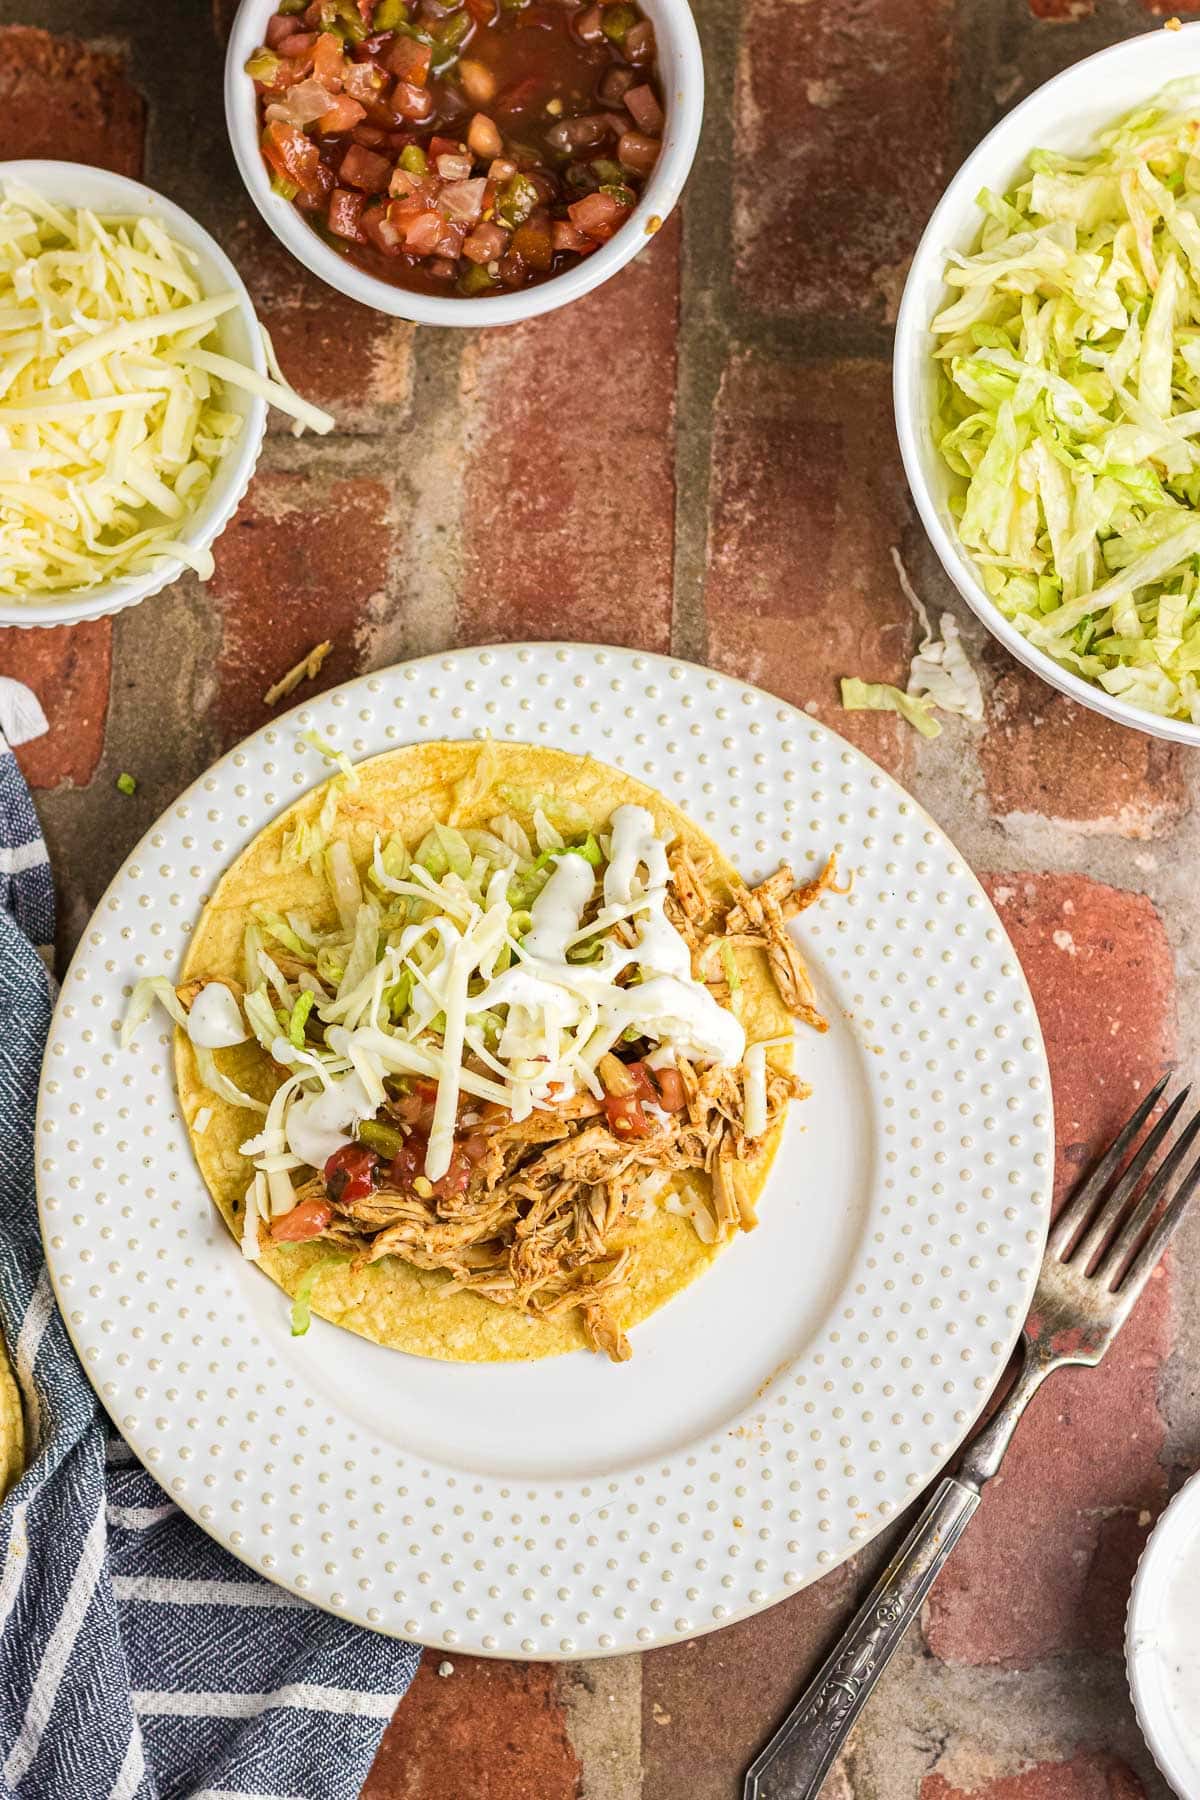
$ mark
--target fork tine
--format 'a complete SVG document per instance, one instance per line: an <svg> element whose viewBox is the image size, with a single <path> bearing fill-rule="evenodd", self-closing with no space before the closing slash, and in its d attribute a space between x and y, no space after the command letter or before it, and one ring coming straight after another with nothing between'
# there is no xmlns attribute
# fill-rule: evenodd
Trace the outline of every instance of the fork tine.
<svg viewBox="0 0 1200 1800"><path fill-rule="evenodd" d="M1105 1253L1095 1272L1097 1279L1110 1283L1118 1274L1126 1258L1134 1248L1187 1153L1200 1131L1200 1111L1190 1121L1156 1171L1113 1243Z"/></svg>
<svg viewBox="0 0 1200 1800"><path fill-rule="evenodd" d="M1185 1088L1168 1106L1124 1169L1092 1221L1080 1243L1072 1253L1072 1258L1084 1271L1101 1250L1120 1223L1123 1212L1151 1161L1173 1125L1188 1096L1189 1089Z"/></svg>
<svg viewBox="0 0 1200 1800"><path fill-rule="evenodd" d="M1110 1176L1119 1165L1127 1149L1140 1130L1167 1086L1169 1075L1164 1075L1140 1104L1093 1171L1076 1190L1051 1228L1047 1248L1049 1253L1059 1258L1077 1233L1086 1223L1099 1200Z"/></svg>
<svg viewBox="0 0 1200 1800"><path fill-rule="evenodd" d="M1135 1257L1119 1286L1118 1295L1127 1308L1131 1306L1160 1260L1170 1239L1181 1221L1200 1179L1200 1157L1197 1157L1180 1182L1171 1201L1154 1226L1144 1245Z"/></svg>

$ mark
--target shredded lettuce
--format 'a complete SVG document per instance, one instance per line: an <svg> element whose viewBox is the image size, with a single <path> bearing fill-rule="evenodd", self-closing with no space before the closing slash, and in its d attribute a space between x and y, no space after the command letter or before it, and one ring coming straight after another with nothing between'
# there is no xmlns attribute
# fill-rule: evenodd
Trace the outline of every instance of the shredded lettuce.
<svg viewBox="0 0 1200 1800"><path fill-rule="evenodd" d="M540 812L548 824L560 831L580 836L589 829L590 821L586 812L581 806L561 796L535 789L501 783L496 790L505 804L532 819Z"/></svg>
<svg viewBox="0 0 1200 1800"><path fill-rule="evenodd" d="M940 735L941 725L933 716L934 703L931 697L923 697L907 693L891 684L866 682L857 677L841 679L841 704L846 711L870 710L894 712L902 716L924 736L930 738Z"/></svg>
<svg viewBox="0 0 1200 1800"><path fill-rule="evenodd" d="M342 1266L347 1259L343 1254L322 1257L314 1261L300 1278L295 1291L291 1311L291 1336L305 1336L311 1324L311 1307L313 1290L318 1279L333 1268Z"/></svg>
<svg viewBox="0 0 1200 1800"><path fill-rule="evenodd" d="M359 776L349 756L344 752L340 751L318 732L313 728L301 734L303 742L317 751L328 762L336 766L344 778L346 787L355 788L359 787Z"/></svg>
<svg viewBox="0 0 1200 1800"><path fill-rule="evenodd" d="M136 1032L151 1012L155 1003L159 1003L179 1027L186 1028L187 1014L177 996L172 982L166 976L152 976L138 981L132 991L121 1027L120 1042L122 1050L128 1048Z"/></svg>
<svg viewBox="0 0 1200 1800"><path fill-rule="evenodd" d="M996 607L1032 642L1076 674L1154 713L1200 723L1200 156L1200 78L1181 78L1099 136L1094 152L1074 158L1034 150L1026 173L1008 194L979 196L984 222L974 252L953 258L945 276L954 298L932 322L940 374L935 436L958 485L951 501L960 534ZM943 630L944 647L920 690L943 705L946 680L956 681L958 646Z"/></svg>
<svg viewBox="0 0 1200 1800"><path fill-rule="evenodd" d="M256 902L251 905L251 912L263 932L275 940L294 955L303 958L311 953L310 948L301 939L291 924L280 915Z"/></svg>
<svg viewBox="0 0 1200 1800"><path fill-rule="evenodd" d="M305 1034L305 1024L315 1002L316 996L311 990L305 990L298 996L287 1022L287 1033L292 1044L298 1049L303 1049L306 1043Z"/></svg>

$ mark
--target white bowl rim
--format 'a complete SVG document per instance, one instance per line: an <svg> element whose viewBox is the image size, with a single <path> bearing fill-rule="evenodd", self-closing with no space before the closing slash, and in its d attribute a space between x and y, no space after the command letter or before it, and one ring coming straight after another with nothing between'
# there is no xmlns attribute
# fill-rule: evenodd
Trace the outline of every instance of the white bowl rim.
<svg viewBox="0 0 1200 1800"><path fill-rule="evenodd" d="M700 42L689 0L648 0L647 10L668 17L680 75L667 99L667 124L662 153L631 217L611 240L573 269L515 293L492 297L450 298L416 293L366 273L331 249L291 203L272 192L259 147L253 85L244 72L244 62L261 41L265 19L274 9L271 0L242 0L229 39L225 67L225 112L231 146L246 189L269 228L298 261L332 288L376 311L418 323L463 328L508 325L548 313L593 290L631 261L665 222L676 204L695 158L703 112L704 72ZM661 222L650 231L649 222L656 217Z"/></svg>
<svg viewBox="0 0 1200 1800"><path fill-rule="evenodd" d="M83 177L106 188L113 198L92 210L145 213L149 199L155 214L189 246L202 245L230 289L235 292L253 352L252 365L260 375L268 372L254 305L237 270L215 239L191 214L147 183L105 169L64 160L43 158L0 161L0 186L15 179L35 188L59 182L65 189ZM36 629L75 624L111 615L154 595L176 581L188 567L181 559L166 559L141 576L129 577L45 599L20 602L0 597L0 625ZM178 536L192 547L208 547L221 534L246 492L258 458L265 431L267 405L258 395L248 395L244 426L231 453L221 460L212 488L226 489L224 501L207 517L203 531L195 532L193 523L182 526Z"/></svg>
<svg viewBox="0 0 1200 1800"><path fill-rule="evenodd" d="M1195 1770L1177 1768L1159 1730L1154 1688L1142 1668L1145 1662L1148 1669L1147 1646L1138 1642L1139 1635L1148 1631L1156 1620L1161 1603L1163 1570L1158 1566L1161 1558L1170 1552L1177 1536L1189 1520L1195 1533L1200 1537L1200 1473L1193 1473L1174 1496L1155 1523L1139 1559L1127 1607L1124 1644L1127 1681L1139 1728L1162 1775L1183 1800L1193 1799L1200 1793L1195 1784Z"/></svg>
<svg viewBox="0 0 1200 1800"><path fill-rule="evenodd" d="M911 263L897 316L893 354L893 401L896 430L907 481L921 521L945 571L965 601L999 642L1020 662L1071 699L1117 722L1157 738L1200 746L1200 723L1161 717L1113 696L1061 665L1034 645L1002 614L969 569L965 552L943 525L922 468L914 423L920 409L913 390L911 344L928 331L919 290L925 265L935 258L944 265L945 220L968 190L978 192L997 137L1027 117L1031 121L1042 114L1055 91L1082 79L1082 72L1125 58L1152 58L1150 48L1190 37L1200 46L1200 21L1189 22L1167 33L1165 26L1118 42L1072 64L1037 88L993 126L950 179L921 237ZM1036 134L1029 138L1028 149L1036 148Z"/></svg>

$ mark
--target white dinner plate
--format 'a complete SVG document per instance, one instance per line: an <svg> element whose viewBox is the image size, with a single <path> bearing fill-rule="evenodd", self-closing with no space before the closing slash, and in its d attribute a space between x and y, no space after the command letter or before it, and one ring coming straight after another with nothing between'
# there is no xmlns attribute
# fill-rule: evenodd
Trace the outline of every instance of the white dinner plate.
<svg viewBox="0 0 1200 1800"><path fill-rule="evenodd" d="M463 650L362 677L261 729L192 786L139 844L102 899L65 980L46 1052L38 1125L38 1187L45 1248L58 1300L85 1368L122 1434L175 1501L252 1568L348 1619L430 1644L507 1657L572 1658L638 1649L697 1634L758 1610L822 1575L874 1535L939 1468L966 1433L999 1374L1027 1310L1046 1232L1054 1147L1049 1081L1037 1017L1015 954L976 879L938 828L893 781L826 727L760 691L676 660L588 646L530 645ZM800 1027L797 1065L815 1092L794 1109L752 1232L731 1245L709 1272L632 1334L633 1360L618 1367L588 1352L528 1365L443 1364L381 1349L321 1321L293 1340L284 1296L240 1255L208 1199L179 1116L167 1031L147 1024L127 1053L116 1041L128 991L140 975L178 968L192 928L222 869L285 805L328 774L299 734L313 725L357 759L409 742L484 733L592 753L655 785L685 807L753 880L787 858L807 874L833 850L855 881L848 897L826 896L797 922L832 1027L824 1038Z"/></svg>

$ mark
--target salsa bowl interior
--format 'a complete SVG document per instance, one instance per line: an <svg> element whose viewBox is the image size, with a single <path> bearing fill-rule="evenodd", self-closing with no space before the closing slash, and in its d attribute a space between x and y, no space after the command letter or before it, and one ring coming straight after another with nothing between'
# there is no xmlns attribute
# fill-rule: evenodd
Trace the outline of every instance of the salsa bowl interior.
<svg viewBox="0 0 1200 1800"><path fill-rule="evenodd" d="M330 246L290 201L273 191L259 145L257 95L243 65L264 40L267 22L275 9L272 0L243 0L229 42L225 79L226 115L235 156L245 185L267 224L299 261L331 286L373 309L418 322L469 328L513 323L554 309L592 290L629 261L657 230L676 203L695 154L703 108L703 65L696 27L687 0L639 0L640 9L655 27L657 66L665 115L661 153L631 216L610 240L576 266L529 287L495 296L440 296L413 291L366 273Z"/></svg>

